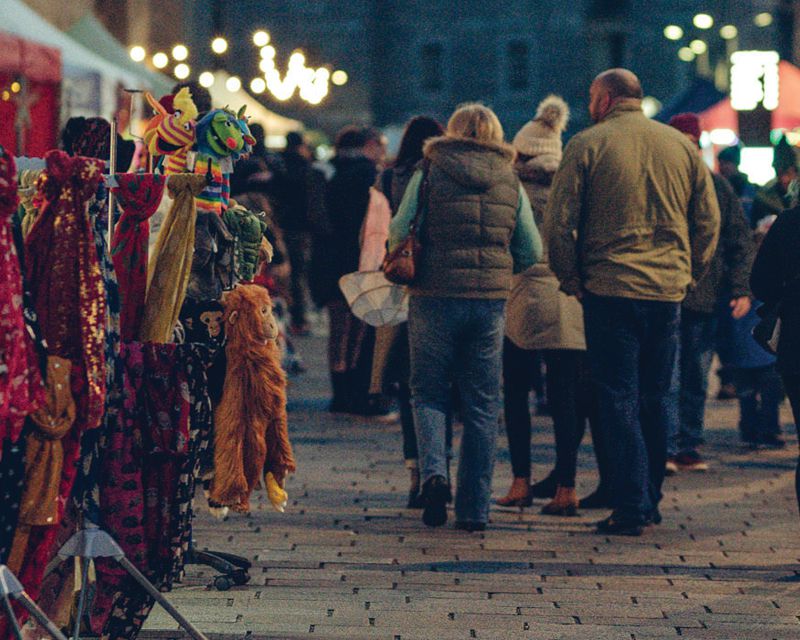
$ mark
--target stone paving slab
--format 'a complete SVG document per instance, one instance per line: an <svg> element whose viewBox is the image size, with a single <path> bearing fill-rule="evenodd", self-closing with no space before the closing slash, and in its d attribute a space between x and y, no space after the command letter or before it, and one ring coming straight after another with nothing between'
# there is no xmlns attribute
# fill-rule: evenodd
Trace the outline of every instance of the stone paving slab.
<svg viewBox="0 0 800 640"><path fill-rule="evenodd" d="M323 341L317 337L298 340L310 372L290 383L290 428L298 460L298 474L289 480L290 505L285 515L273 512L262 495L256 497L253 514L216 521L198 500L195 536L200 546L238 553L254 561L250 583L221 593L208 587L216 572L207 567L188 567L186 578L167 597L212 640L322 639L327 638L409 640L513 639L558 640L797 640L800 636L800 539L794 494L795 430L791 427L787 450L751 452L738 444L736 403L710 402L708 420L710 471L704 474L679 474L665 482L664 523L636 539L595 536L591 526L606 513L589 511L568 520L539 515L539 504L529 510L493 508L491 526L486 532L469 534L449 527L432 531L421 525L418 512L404 510L407 476L401 461L400 426L328 415L324 410L327 394ZM553 461L554 449L549 419L536 417L532 450L535 478L544 477ZM166 640L186 637L162 610L154 610L141 637ZM509 458L501 428L494 492L501 496L510 481ZM577 489L582 494L594 489L591 446L583 443Z"/></svg>

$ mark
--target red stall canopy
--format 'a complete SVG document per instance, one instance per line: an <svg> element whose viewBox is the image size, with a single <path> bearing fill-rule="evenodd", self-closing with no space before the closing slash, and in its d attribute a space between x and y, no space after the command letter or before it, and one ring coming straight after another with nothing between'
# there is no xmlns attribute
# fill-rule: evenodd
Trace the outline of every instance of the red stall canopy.
<svg viewBox="0 0 800 640"><path fill-rule="evenodd" d="M59 50L49 47L0 31L0 144L10 152L19 155L40 156L57 145L59 103L58 98L61 79L61 54Z"/></svg>

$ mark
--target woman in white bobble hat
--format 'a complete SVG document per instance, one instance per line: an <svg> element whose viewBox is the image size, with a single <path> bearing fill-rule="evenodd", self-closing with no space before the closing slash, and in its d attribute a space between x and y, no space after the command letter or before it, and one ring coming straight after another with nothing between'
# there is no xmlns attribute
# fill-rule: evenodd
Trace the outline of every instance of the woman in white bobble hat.
<svg viewBox="0 0 800 640"><path fill-rule="evenodd" d="M506 334L504 346L504 377L505 419L514 478L509 494L497 501L501 506L530 506L534 497L552 497L552 501L543 508L543 513L554 515L574 515L579 505L575 490L577 452L585 430L586 420L590 422L597 454L604 453L598 436L595 404L589 381L582 308L577 299L560 292L558 281L548 266L547 246L545 241L544 254L538 263L516 277L507 306ZM523 126L512 142L518 154L515 168L531 202L536 224L546 241L548 221L544 217L552 180L562 158L562 136L570 116L567 104L558 96L548 96L539 105L535 118ZM547 370L548 403L553 418L556 443L556 464L550 475L532 487L530 458L531 422L528 401L532 364L536 350L543 352ZM603 507L608 504L605 456L598 455L601 478L599 490L580 503L586 508Z"/></svg>

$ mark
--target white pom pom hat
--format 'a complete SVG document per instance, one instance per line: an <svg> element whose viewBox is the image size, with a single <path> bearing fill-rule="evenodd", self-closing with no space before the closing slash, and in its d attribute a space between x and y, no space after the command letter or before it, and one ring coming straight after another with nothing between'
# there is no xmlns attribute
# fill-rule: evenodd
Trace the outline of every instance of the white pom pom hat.
<svg viewBox="0 0 800 640"><path fill-rule="evenodd" d="M569 108L566 102L558 96L550 95L543 100L538 107L535 118L523 126L513 140L513 145L519 153L533 157L548 156L560 163L563 145L561 137L567 125L569 118Z"/></svg>

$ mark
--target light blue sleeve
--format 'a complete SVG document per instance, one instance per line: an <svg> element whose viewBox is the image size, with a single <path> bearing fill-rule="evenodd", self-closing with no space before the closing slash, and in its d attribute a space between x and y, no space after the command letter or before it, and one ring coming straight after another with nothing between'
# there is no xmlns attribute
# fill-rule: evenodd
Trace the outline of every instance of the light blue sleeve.
<svg viewBox="0 0 800 640"><path fill-rule="evenodd" d="M391 221L389 232L389 250L391 251L399 245L408 235L410 225L417 213L419 192L422 180L422 170L417 170L410 180L396 214Z"/></svg>
<svg viewBox="0 0 800 640"><path fill-rule="evenodd" d="M514 263L514 273L519 273L526 270L539 261L543 253L543 247L540 235L534 221L531 205L525 189L520 184L519 191L519 199L517 211L517 223L511 241L510 249Z"/></svg>

